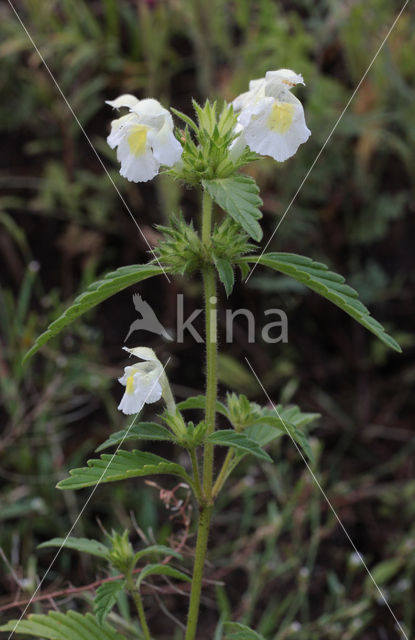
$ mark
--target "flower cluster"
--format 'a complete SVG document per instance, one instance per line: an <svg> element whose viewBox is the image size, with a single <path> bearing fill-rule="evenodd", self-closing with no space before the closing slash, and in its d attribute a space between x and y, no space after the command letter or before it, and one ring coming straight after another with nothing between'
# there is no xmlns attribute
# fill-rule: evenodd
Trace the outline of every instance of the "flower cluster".
<svg viewBox="0 0 415 640"><path fill-rule="evenodd" d="M232 104L236 117L225 105L216 127L213 115L216 108L203 110L195 104L200 126L199 131L193 121L182 113L183 119L195 131L199 146L190 144L190 139L181 137L188 155L192 151L190 164L195 172L195 176L185 172L188 183L198 182L200 173L205 178L223 177L238 168L245 157L244 152L248 148L252 152L265 156L270 156L281 162L295 154L300 144L305 143L311 133L306 125L302 104L290 91L298 84L304 84L302 76L288 69L267 72L264 78L250 81L248 91L238 96ZM120 174L132 182L145 182L156 176L161 166L180 167L184 147L175 136L172 115L156 100L151 98L139 100L128 93L106 103L116 109L127 108L130 112L112 121L110 134L106 140L111 148L117 148L117 157L121 164ZM197 150L208 143L203 139L208 135L209 156L208 169L205 166L203 152ZM219 171L218 175L212 176L206 174L207 169ZM183 178L183 171L177 174Z"/></svg>

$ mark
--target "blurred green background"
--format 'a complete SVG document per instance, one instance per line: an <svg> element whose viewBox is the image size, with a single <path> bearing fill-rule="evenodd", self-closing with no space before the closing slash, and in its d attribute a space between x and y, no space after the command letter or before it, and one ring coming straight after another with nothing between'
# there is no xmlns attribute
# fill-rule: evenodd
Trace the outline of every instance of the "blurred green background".
<svg viewBox="0 0 415 640"><path fill-rule="evenodd" d="M221 393L231 387L264 404L266 399L244 363L247 354L275 402L294 403L323 415L312 435L317 461L314 472L409 637L414 633L415 514L413 354L415 130L415 13L410 2L272 240L270 250L305 253L344 275L373 313L405 348L402 356L392 352L326 301L258 268L246 286L239 285L228 302L222 295L222 309L245 306L261 317L269 305L285 310L289 320L289 344L247 343L247 328L241 319L232 345L222 344ZM0 162L0 379L1 385L0 488L0 609L16 597L28 598L54 555L36 551L36 545L53 536L65 535L86 500L87 493L59 493L53 486L70 468L81 465L103 439L126 423L116 408L122 391L116 380L126 362L120 348L135 314L128 289L65 331L22 369L21 358L34 339L74 296L101 274L119 266L148 260L148 248L9 5L0 6L0 124L2 139ZM294 91L303 102L312 136L293 158L281 165L266 159L250 167L264 199L264 238L270 237L403 4L388 0L348 1L196 0L19 0L14 5L151 246L159 240L155 226L180 208L188 220L198 215L198 193L181 190L164 176L148 184L132 185L119 176L115 155L105 144L112 112L103 102L125 92L156 99L192 115L191 98L229 100L247 89L248 81L284 66L303 74L307 86ZM277 441L272 450L276 465L245 464L221 499L211 538L209 578L225 583L208 586L203 603L201 640L213 638L218 618L231 616L250 625L271 639L393 640L403 637L291 442ZM99 488L76 526L76 534L99 537L97 518L107 527L131 527L131 511L142 529L162 541L179 532L180 525L169 519L156 491L139 481ZM127 343L155 347L161 359L173 356L168 372L179 399L203 390L202 352L190 337L184 344L164 343L148 334L136 334ZM175 327L176 293L184 293L188 313L199 303L200 282L179 279L171 286L161 277L156 285L143 283L138 289L166 327ZM68 550L61 554L42 588L46 590L87 583L104 573L91 562ZM172 623L154 599L148 599L149 619L158 639L172 638ZM183 621L186 597L171 594L164 602ZM54 601L57 607L85 609L88 591L76 598ZM15 608L0 613L6 621L22 611ZM35 603L32 610L47 611L51 602Z"/></svg>

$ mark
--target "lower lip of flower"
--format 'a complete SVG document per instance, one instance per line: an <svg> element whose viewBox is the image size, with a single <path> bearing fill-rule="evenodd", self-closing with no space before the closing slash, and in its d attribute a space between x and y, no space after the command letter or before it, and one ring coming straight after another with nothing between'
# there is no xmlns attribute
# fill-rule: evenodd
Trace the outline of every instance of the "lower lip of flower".
<svg viewBox="0 0 415 640"><path fill-rule="evenodd" d="M127 394L131 394L134 393L134 379L133 375L132 375L127 378L126 388L126 392Z"/></svg>
<svg viewBox="0 0 415 640"><path fill-rule="evenodd" d="M144 125L137 124L132 127L131 131L128 137L128 142L130 151L133 155L138 156L142 155L146 149L147 134L148 128Z"/></svg>
<svg viewBox="0 0 415 640"><path fill-rule="evenodd" d="M287 132L291 126L294 118L294 104L283 102L276 100L273 105L267 122L268 128L275 132L283 134Z"/></svg>

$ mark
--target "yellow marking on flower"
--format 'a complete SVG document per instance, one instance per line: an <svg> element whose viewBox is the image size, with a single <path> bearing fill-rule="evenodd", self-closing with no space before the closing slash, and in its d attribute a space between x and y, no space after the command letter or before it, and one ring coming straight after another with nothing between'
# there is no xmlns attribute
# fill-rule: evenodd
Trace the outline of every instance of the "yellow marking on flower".
<svg viewBox="0 0 415 640"><path fill-rule="evenodd" d="M128 137L128 142L130 150L133 155L139 156L145 153L146 147L147 135L148 127L144 125L137 124L131 128L131 132Z"/></svg>
<svg viewBox="0 0 415 640"><path fill-rule="evenodd" d="M285 134L290 128L293 121L295 108L293 104L276 100L273 105L267 123L269 129L278 133Z"/></svg>
<svg viewBox="0 0 415 640"><path fill-rule="evenodd" d="M134 377L135 376L131 375L127 378L126 388L126 392L127 394L131 394L134 393Z"/></svg>

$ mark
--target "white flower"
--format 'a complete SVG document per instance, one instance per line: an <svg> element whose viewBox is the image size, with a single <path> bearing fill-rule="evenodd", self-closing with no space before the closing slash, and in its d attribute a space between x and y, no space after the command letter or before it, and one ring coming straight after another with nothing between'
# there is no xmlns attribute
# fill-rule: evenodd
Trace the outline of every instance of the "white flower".
<svg viewBox="0 0 415 640"><path fill-rule="evenodd" d="M233 107L238 114L238 123L235 132L240 134L233 144L230 152L234 155L242 151L242 147L247 145L251 150L262 155L268 155L281 162L294 155L300 145L306 141L311 134L305 123L304 111L300 101L291 93L291 89L298 83L304 84L302 76L288 69L267 72L265 78L253 80L249 83L249 91L242 94L233 101Z"/></svg>
<svg viewBox="0 0 415 640"><path fill-rule="evenodd" d="M161 398L163 391L163 378L164 374L163 367L152 349L144 347L138 347L133 349L123 348L128 352L145 361L125 367L123 376L118 381L127 388L118 407L124 414L129 415L139 413L143 407L145 403L149 404L157 401Z"/></svg>
<svg viewBox="0 0 415 640"><path fill-rule="evenodd" d="M125 94L112 101L106 101L109 105L117 109L124 107L129 108L129 113L111 122L111 131L107 141L111 148L117 147L117 158L121 164L120 174L128 180L135 182L144 182L153 178L158 172L161 165L172 166L180 159L182 152L182 147L179 141L174 137L172 116L156 99L147 99L139 100L130 94Z"/></svg>

